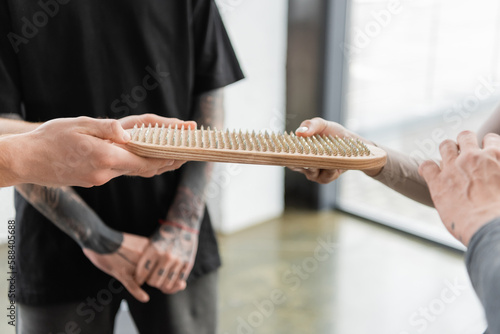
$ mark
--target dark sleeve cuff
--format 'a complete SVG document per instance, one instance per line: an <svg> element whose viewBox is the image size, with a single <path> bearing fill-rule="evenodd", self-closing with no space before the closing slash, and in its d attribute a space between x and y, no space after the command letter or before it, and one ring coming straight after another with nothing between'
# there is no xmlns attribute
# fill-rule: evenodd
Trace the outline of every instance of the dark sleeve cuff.
<svg viewBox="0 0 500 334"><path fill-rule="evenodd" d="M473 286L480 300L483 305L488 323L488 333L500 333L500 296L500 217L494 219L479 229L470 240L469 247L466 254L466 265Z"/></svg>

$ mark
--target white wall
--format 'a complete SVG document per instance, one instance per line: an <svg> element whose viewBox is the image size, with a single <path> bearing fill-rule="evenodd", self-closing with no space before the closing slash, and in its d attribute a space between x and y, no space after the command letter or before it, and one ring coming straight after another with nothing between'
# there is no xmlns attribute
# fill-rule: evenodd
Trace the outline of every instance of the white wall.
<svg viewBox="0 0 500 334"><path fill-rule="evenodd" d="M13 187L8 187L6 188L0 188L0 243L6 242L7 238L7 232L8 220L14 219L15 215L14 205L13 200Z"/></svg>
<svg viewBox="0 0 500 334"><path fill-rule="evenodd" d="M283 131L285 123L286 63L288 0L221 0L217 1L227 29L247 79L226 88L226 128L237 129ZM213 216L215 228L223 233L229 233L280 215L284 208L284 169L279 167L220 164L215 179L215 186L207 193L211 198L209 207Z"/></svg>

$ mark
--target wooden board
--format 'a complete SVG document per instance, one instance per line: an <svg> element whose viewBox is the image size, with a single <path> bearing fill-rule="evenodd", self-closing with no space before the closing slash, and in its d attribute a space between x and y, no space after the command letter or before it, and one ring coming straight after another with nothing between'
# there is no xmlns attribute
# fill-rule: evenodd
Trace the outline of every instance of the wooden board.
<svg viewBox="0 0 500 334"><path fill-rule="evenodd" d="M350 138L341 138L329 136L298 137L293 134L258 133L220 131L207 129L178 129L155 126L142 126L130 130L133 139L126 145L127 149L136 154L145 157L192 161L204 161L234 163L330 169L355 169L359 170L379 168L386 164L386 152L379 148L365 144L358 140Z"/></svg>

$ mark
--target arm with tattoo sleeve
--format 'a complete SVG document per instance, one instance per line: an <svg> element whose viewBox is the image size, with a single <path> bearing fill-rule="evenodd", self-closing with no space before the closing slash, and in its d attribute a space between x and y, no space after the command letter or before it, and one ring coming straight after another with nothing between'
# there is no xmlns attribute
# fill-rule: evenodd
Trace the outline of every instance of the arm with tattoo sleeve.
<svg viewBox="0 0 500 334"><path fill-rule="evenodd" d="M81 246L86 256L91 260L94 265L108 274L116 278L140 301L147 301L149 296L135 283L134 276L136 264L148 242L146 238L119 232L112 229L105 225L97 215L79 196L73 189L68 187L56 188L51 188L30 184L23 184L16 187L17 191L42 214Z"/></svg>
<svg viewBox="0 0 500 334"><path fill-rule="evenodd" d="M201 162L191 162L186 165L182 178L178 187L177 194L164 222L150 239L150 245L139 262L136 271L136 279L139 284L146 282L151 286L155 287L166 293L174 293L185 288L185 282L193 266L198 245L198 235L205 208L205 190L210 180L213 167L213 163ZM196 122L201 125L221 128L223 124L223 93L220 89L202 95L196 99Z"/></svg>

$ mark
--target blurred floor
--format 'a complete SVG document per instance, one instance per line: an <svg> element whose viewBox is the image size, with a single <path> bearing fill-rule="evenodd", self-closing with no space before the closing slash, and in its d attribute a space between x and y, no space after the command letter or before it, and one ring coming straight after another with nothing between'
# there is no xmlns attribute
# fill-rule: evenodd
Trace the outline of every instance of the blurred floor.
<svg viewBox="0 0 500 334"><path fill-rule="evenodd" d="M220 290L220 334L248 333L261 334L337 333L342 334L375 334L452 333L456 334L481 333L485 326L481 308L467 277L462 254L435 245L393 230L340 213L325 213L289 212L283 217L235 234L219 238L224 264L221 271ZM274 305L268 300L283 294ZM330 244L336 245L330 250Z"/></svg>
<svg viewBox="0 0 500 334"><path fill-rule="evenodd" d="M300 211L287 213L282 217L232 235L219 237L224 264L220 272L220 334L293 334L304 333L375 334L452 333L456 334L482 333L484 322L480 306L469 283L463 261L463 255L381 226L339 213L313 213ZM116 333L125 334L135 333L127 313L121 313ZM6 310L6 279L1 279L1 309ZM6 277L6 247L1 247L0 268ZM0 324L0 333L12 334L15 330L4 319Z"/></svg>

